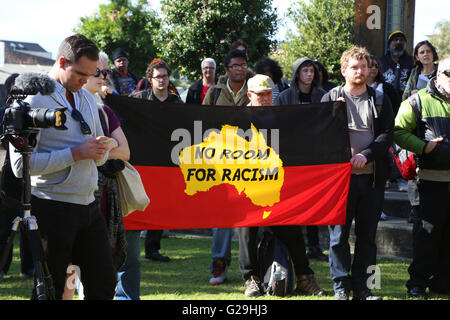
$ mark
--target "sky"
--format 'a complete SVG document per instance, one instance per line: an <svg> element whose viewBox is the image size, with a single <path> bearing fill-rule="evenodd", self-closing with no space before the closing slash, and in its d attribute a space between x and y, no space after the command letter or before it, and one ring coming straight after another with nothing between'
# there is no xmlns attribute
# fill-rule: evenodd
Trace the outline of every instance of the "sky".
<svg viewBox="0 0 450 320"><path fill-rule="evenodd" d="M109 3L109 0L15 0L2 4L0 12L0 39L17 41L38 43L55 58L60 42L67 36L73 34L72 30L78 23L80 17L91 15L98 9L99 5ZM444 19L448 19L448 12L450 12L450 0L416 0L414 44L426 39L433 32L435 23ZM279 17L283 17L291 1L273 0L273 5L278 9ZM287 30L287 26L280 26L277 39L282 41ZM158 8L159 1L149 1L154 9Z"/></svg>

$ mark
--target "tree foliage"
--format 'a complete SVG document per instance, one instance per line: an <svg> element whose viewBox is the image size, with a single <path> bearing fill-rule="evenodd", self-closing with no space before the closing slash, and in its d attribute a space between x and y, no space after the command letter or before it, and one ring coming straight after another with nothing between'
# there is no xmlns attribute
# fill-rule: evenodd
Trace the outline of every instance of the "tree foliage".
<svg viewBox="0 0 450 320"><path fill-rule="evenodd" d="M273 57L278 60L288 78L291 77L293 62L299 58L306 57L317 60L324 64L328 71L330 76L330 80L338 83L342 83L342 77L340 73L340 57L343 51L344 51L353 45L354 23L354 0L296 0L288 11L287 16L292 22L295 27L288 31L286 41L280 44L279 49Z"/></svg>
<svg viewBox="0 0 450 320"><path fill-rule="evenodd" d="M434 31L429 40L436 48L438 52L440 58L450 55L450 20L443 20L437 23L436 23Z"/></svg>
<svg viewBox="0 0 450 320"><path fill-rule="evenodd" d="M144 75L149 62L158 55L158 50L155 43L155 38L160 28L160 21L154 11L150 9L147 1L143 0L134 1L128 0L113 0L108 4L99 6L99 10L94 15L80 18L80 23L73 31L84 35L95 43L100 49L110 55L115 48L120 47L126 51L129 58L130 64L129 68L139 76Z"/></svg>
<svg viewBox="0 0 450 320"><path fill-rule="evenodd" d="M278 21L276 12L272 8L272 0L162 0L161 4L164 18L162 30L160 34L162 55L171 66L179 68L182 73L188 75L191 80L195 79L201 74L200 63L205 57L213 57L218 64L217 73L223 73L223 58L230 49L230 44L234 41L241 38L249 45L249 62L254 62L269 53L274 42L272 38L276 31Z"/></svg>

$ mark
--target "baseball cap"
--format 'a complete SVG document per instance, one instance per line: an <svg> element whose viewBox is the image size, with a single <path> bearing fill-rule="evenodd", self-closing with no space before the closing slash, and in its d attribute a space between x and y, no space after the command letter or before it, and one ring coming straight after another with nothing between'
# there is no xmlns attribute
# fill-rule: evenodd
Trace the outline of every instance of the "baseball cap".
<svg viewBox="0 0 450 320"><path fill-rule="evenodd" d="M388 39L388 43L389 43L393 40L399 37L403 37L406 41L406 37L405 34L401 31L399 30L397 30L393 32L389 35Z"/></svg>
<svg viewBox="0 0 450 320"><path fill-rule="evenodd" d="M271 91L273 90L275 85L272 79L269 77L265 75L260 74L256 74L256 75L248 80L247 84L248 90L249 92L258 93L266 91Z"/></svg>

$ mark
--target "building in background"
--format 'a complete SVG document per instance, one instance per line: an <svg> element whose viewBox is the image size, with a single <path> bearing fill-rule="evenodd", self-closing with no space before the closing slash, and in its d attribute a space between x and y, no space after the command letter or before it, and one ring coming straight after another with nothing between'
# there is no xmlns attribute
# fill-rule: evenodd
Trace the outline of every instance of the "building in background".
<svg viewBox="0 0 450 320"><path fill-rule="evenodd" d="M13 73L36 72L48 72L55 61L51 58L52 54L43 49L39 44L15 41L0 40L0 104L3 104L6 98L5 89L3 85L6 79Z"/></svg>

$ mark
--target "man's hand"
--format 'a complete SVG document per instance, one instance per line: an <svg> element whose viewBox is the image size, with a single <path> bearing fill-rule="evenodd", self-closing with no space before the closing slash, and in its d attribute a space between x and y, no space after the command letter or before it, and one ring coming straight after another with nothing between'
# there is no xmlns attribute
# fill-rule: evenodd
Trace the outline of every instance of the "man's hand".
<svg viewBox="0 0 450 320"><path fill-rule="evenodd" d="M438 143L442 142L445 139L442 137L438 137L440 138L436 138L428 142L424 150L424 153L427 154L431 153L434 149Z"/></svg>
<svg viewBox="0 0 450 320"><path fill-rule="evenodd" d="M105 136L101 136L96 138L90 138L80 145L76 147L71 149L73 158L76 161L88 159L98 160L102 159L105 154L110 148L108 147L108 143L101 142L106 140L111 139Z"/></svg>
<svg viewBox="0 0 450 320"><path fill-rule="evenodd" d="M355 154L350 160L351 165L356 168L362 168L366 165L367 161L367 159L364 155L360 154Z"/></svg>

